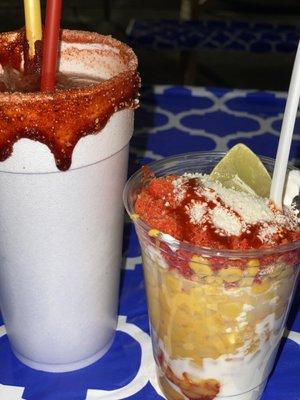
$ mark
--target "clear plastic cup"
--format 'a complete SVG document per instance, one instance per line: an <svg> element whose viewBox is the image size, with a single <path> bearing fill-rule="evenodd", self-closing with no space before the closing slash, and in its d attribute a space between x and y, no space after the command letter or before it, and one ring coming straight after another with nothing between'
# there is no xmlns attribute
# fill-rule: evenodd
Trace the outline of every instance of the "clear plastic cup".
<svg viewBox="0 0 300 400"><path fill-rule="evenodd" d="M201 399L238 400L256 400L260 399L272 369L285 324L299 272L300 242L295 242L272 249L241 251L207 249L173 240L167 235L158 234L139 219L134 219L134 203L141 188L146 184L142 172L138 171L129 179L124 192L124 200L127 211L133 218L141 247L143 260L153 348L159 382L167 400ZM150 167L156 176L194 172L209 173L224 154L199 152L181 155L151 163ZM273 167L273 160L262 157L263 164L271 171Z"/></svg>
<svg viewBox="0 0 300 400"><path fill-rule="evenodd" d="M128 144L133 132L134 109L125 107L122 111L114 112L104 128L98 133L80 138L74 150L71 168L66 171L58 170L52 153L46 145L26 138L16 141L11 157L0 163L0 296L1 310L12 349L17 357L28 366L44 371L61 372L82 368L98 360L109 348L113 340L116 328L123 227L123 213L122 192L126 181L128 158ZM109 85L118 85L123 79L121 74L138 64L132 50L109 38L87 32L63 31L59 65L60 71L99 77L109 81ZM53 109L53 96L47 93L0 93L0 103L5 105L7 112L23 113L23 119L39 118L30 114L30 104L42 103L44 109ZM82 87L80 90L61 92L60 96L64 96L71 101L74 96L86 96L86 114L98 95L92 87L90 95ZM63 120L58 109L57 120ZM79 116L74 113L74 124Z"/></svg>

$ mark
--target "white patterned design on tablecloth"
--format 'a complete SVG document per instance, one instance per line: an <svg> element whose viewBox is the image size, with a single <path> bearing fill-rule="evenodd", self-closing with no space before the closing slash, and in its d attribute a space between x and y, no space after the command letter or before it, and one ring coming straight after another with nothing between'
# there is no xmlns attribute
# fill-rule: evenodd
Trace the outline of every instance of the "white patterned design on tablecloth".
<svg viewBox="0 0 300 400"><path fill-rule="evenodd" d="M121 400L137 393L149 382L160 396L162 396L162 394L158 384L156 375L155 364L153 357L151 340L150 336L134 324L128 323L125 316L119 315L117 330L125 333L129 335L140 345L141 351L141 357L139 370L133 380L124 387L114 390L103 390L91 389L87 390L87 395L85 400L95 400L99 399L104 400ZM25 400L22 396L24 389L20 387L11 385L0 385L0 400ZM6 331L4 325L0 327L0 337L6 334Z"/></svg>
<svg viewBox="0 0 300 400"><path fill-rule="evenodd" d="M130 335L138 342L141 348L141 358L140 367L134 379L126 386L116 390L107 391L103 390L88 390L86 400L96 400L101 398L101 400L121 400L139 392L149 381L158 394L162 396L162 394L157 381L155 366L152 351L152 346L150 336L135 325L127 323L125 316L119 316L118 325L117 329Z"/></svg>
<svg viewBox="0 0 300 400"><path fill-rule="evenodd" d="M157 381L155 368L155 364L152 353L152 348L150 336L135 325L127 322L125 316L120 315L118 321L118 327L116 329L129 335L138 342L141 348L141 358L140 367L134 379L128 384L120 389L107 391L91 389L87 390L87 395L85 400L121 400L138 393L149 381L159 395L163 397ZM22 397L25 388L11 385L0 385L0 400L27 400ZM291 340L300 345L300 333L292 331L286 331L286 337ZM0 337L6 334L5 327L1 325L0 330Z"/></svg>
<svg viewBox="0 0 300 400"><path fill-rule="evenodd" d="M234 99L243 97L252 93L258 93L255 90L249 91L238 90L230 91L219 97L210 91L204 88L190 87L192 96L197 97L204 97L214 102L211 106L199 109L193 109L177 113L173 113L168 110L155 106L141 103L142 109L152 113L157 113L166 117L166 123L157 127L153 126L145 126L135 129L135 137L144 134L148 134L153 135L171 128L175 128L191 136L199 136L209 138L215 142L215 151L226 151L229 147L228 142L233 139L256 137L268 133L277 138L279 137L280 132L273 127L274 122L281 121L283 116L283 110L276 115L266 116L261 116L249 111L236 111L231 109L226 103ZM203 129L190 128L182 124L181 120L185 117L190 116L203 116L216 111L221 111L233 117L246 117L257 123L259 127L257 130L249 132L241 131L236 131L223 137ZM162 158L163 156L157 152L141 149L134 146L130 148L130 152L141 158L146 158L154 161ZM154 89L153 93L158 95L163 94L173 86L159 86ZM278 92L267 92L274 95L276 98L286 100L286 94ZM300 141L300 132L293 135L293 141ZM296 161L292 157L291 162ZM297 115L300 116L300 110Z"/></svg>

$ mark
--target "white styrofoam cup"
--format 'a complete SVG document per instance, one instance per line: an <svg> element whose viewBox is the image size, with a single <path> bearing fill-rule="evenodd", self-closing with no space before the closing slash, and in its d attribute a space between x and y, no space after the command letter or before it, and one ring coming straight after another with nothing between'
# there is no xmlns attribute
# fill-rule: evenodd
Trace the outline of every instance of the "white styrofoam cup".
<svg viewBox="0 0 300 400"><path fill-rule="evenodd" d="M8 336L15 355L25 364L36 369L53 372L69 371L85 367L100 358L109 348L113 340L116 326L123 225L122 191L126 180L128 157L128 144L133 132L133 109L125 109L114 114L100 133L81 138L75 147L71 168L64 172L57 170L53 155L45 144L22 138L14 146L12 155L0 165L0 304ZM64 60L64 49L71 46L81 48L82 43L63 44L59 69L80 73L80 64L77 58L72 59L69 52ZM101 52L97 52L97 60L90 46L86 45L85 57L93 57L91 75L105 73L105 62L101 63ZM111 72L111 63L105 77L109 79L111 73L116 73L120 62L116 53L115 71ZM82 72L88 74L88 63L85 58Z"/></svg>

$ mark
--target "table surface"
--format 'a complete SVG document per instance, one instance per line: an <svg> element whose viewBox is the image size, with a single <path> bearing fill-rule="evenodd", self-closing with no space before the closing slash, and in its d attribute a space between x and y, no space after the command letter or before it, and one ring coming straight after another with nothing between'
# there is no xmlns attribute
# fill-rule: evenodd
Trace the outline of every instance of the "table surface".
<svg viewBox="0 0 300 400"><path fill-rule="evenodd" d="M141 108L136 112L136 127L134 136L131 142L129 174L143 164L163 157L188 151L213 150L224 150L239 142L243 142L259 154L274 157L286 98L284 93L158 86L154 88L142 88ZM120 297L118 328L114 343L108 353L100 360L91 366L75 372L60 374L53 374L36 371L24 366L15 358L10 349L4 326L0 326L0 400L97 400L117 400L121 399L148 400L162 399L157 384L149 334L148 319L140 252L137 240L132 224L127 220L125 224L124 251ZM268 383L263 400L300 400L300 315L298 311L300 302L299 289L289 317L287 337L283 339L275 368ZM300 122L296 127L290 159L295 162L300 153Z"/></svg>

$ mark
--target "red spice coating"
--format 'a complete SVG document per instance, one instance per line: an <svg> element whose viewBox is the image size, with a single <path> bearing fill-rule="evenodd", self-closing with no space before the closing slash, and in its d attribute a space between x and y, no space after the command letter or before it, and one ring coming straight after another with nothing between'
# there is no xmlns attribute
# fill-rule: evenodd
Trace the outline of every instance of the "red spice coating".
<svg viewBox="0 0 300 400"><path fill-rule="evenodd" d="M91 86L75 89L57 90L51 93L34 92L30 93L13 92L15 93L4 92L0 93L0 161L4 161L11 155L14 143L23 137L38 141L47 145L55 156L56 164L60 170L66 170L71 166L72 153L77 142L84 136L95 133L102 129L114 113L125 108L136 108L138 103L138 92L140 85L140 79L137 69L137 59L133 52L130 48L116 40L94 33L75 31L63 30L61 34L63 42L88 43L102 43L118 49L118 55L127 67L125 71L120 73L112 78ZM9 65L16 69L20 69L21 57L24 50L23 31L12 33L0 34L0 65Z"/></svg>
<svg viewBox="0 0 300 400"><path fill-rule="evenodd" d="M154 178L149 182L147 187L143 188L138 197L135 204L135 211L145 223L146 222L150 227L172 236L178 240L203 247L217 249L241 250L254 249L260 249L272 247L296 240L300 240L300 229L291 232L287 227L282 227L282 231L283 235L274 234L272 238L273 242L272 246L261 241L258 236L259 230L261 226L259 223L249 226L247 232L243 232L237 236L220 235L213 226L206 224L204 230L202 225L193 224L186 210L186 205L194 200L208 203L209 208L213 209L216 205L201 197L194 188L194 183L192 178L186 186L187 190L184 199L179 202L174 193L174 188L172 184L175 176L168 176L170 177Z"/></svg>

